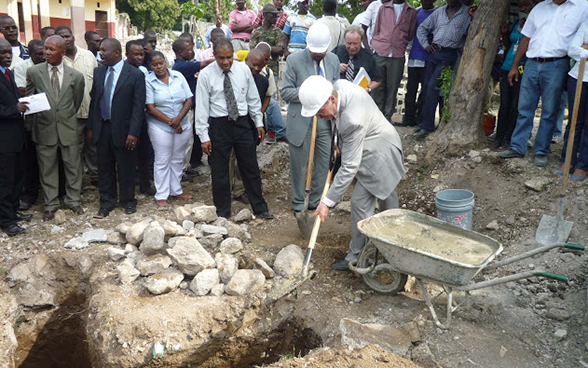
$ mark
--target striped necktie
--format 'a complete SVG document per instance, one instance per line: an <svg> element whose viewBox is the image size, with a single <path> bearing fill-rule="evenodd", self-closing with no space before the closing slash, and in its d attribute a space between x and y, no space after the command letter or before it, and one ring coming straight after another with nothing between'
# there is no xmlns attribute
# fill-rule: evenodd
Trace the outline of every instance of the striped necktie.
<svg viewBox="0 0 588 368"><path fill-rule="evenodd" d="M346 70L345 77L348 81L353 82L354 80L355 75L355 71L353 59L354 59L354 55L349 55L349 57L348 66Z"/></svg>

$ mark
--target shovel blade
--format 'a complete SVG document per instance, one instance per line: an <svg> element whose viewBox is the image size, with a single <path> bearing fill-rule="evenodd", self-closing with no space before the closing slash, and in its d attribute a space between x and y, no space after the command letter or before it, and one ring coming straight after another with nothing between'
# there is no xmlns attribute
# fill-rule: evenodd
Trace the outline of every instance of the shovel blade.
<svg viewBox="0 0 588 368"><path fill-rule="evenodd" d="M265 302L267 306L271 304L292 292L305 282L316 277L317 271L313 270L304 275L299 275L291 279L287 279L281 283L275 285L266 296Z"/></svg>
<svg viewBox="0 0 588 368"><path fill-rule="evenodd" d="M536 232L535 238L537 242L543 245L551 245L557 243L565 243L567 240L573 226L573 222L567 221L560 217L551 216L547 215L543 215Z"/></svg>
<svg viewBox="0 0 588 368"><path fill-rule="evenodd" d="M296 213L296 217L299 230L302 235L305 239L309 240L311 235L314 222L314 217L310 215L307 210L304 210Z"/></svg>

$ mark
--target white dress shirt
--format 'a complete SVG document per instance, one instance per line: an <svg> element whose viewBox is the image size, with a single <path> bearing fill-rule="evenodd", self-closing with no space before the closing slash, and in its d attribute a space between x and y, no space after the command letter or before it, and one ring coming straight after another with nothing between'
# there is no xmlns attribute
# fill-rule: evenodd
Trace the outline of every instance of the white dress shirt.
<svg viewBox="0 0 588 368"><path fill-rule="evenodd" d="M56 66L57 68L57 74L60 88L63 84L64 72L64 66L63 62ZM51 80L53 73L52 69L54 66L47 62L48 71L49 75L49 79L51 82Z"/></svg>
<svg viewBox="0 0 588 368"><path fill-rule="evenodd" d="M568 75L578 80L579 66L579 62L581 58L588 58L588 51L581 46L588 43L588 23L583 23L580 27L576 34L573 38L570 44L568 54L570 57L578 61L570 71ZM588 82L588 68L585 68L583 79L584 82Z"/></svg>
<svg viewBox="0 0 588 368"><path fill-rule="evenodd" d="M367 39L370 46L371 46L371 41L376 21L380 7L384 4L379 0L374 0L368 7L364 13L364 16L361 22L362 25L368 27L366 34Z"/></svg>
<svg viewBox="0 0 588 368"><path fill-rule="evenodd" d="M526 54L527 58L552 58L563 57L567 55L569 43L582 23L588 20L588 2L585 0L568 0L564 3L558 6L551 0L546 0L536 5L530 13L522 30L522 34L530 39L529 45Z"/></svg>
<svg viewBox="0 0 588 368"><path fill-rule="evenodd" d="M82 73L85 81L84 96L79 110L76 116L81 119L87 119L89 115L89 109L91 101L90 93L93 83L93 73L98 64L95 56L88 50L76 47L77 51L73 61L65 55L63 59L66 65Z"/></svg>
<svg viewBox="0 0 588 368"><path fill-rule="evenodd" d="M228 116L228 112L224 90L224 83L225 75L219 65L215 61L201 71L197 83L195 103L195 119L196 131L202 143L210 141L208 130L209 126L208 117L224 117ZM239 62L233 62L229 75L240 116L250 115L254 122L256 127L263 127L263 122L261 110L261 103L257 89L251 72L249 68L245 63Z"/></svg>
<svg viewBox="0 0 588 368"><path fill-rule="evenodd" d="M20 63L15 66L13 72L14 72L15 80L17 87L21 88L25 88L26 86L26 72L28 68L34 65L34 64L31 58L30 58L25 61Z"/></svg>

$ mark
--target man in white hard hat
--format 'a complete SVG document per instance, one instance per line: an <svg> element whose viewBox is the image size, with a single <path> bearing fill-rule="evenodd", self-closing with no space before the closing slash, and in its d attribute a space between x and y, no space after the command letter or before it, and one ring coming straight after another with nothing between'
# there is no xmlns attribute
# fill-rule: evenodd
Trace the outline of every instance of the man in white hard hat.
<svg viewBox="0 0 588 368"><path fill-rule="evenodd" d="M339 62L338 57L327 51L330 41L330 34L327 27L322 24L314 24L309 31L307 39L307 49L291 54L287 61L282 84L281 95L284 100L289 103L287 118L287 138L289 142L290 164L290 174L292 189L292 207L295 212L304 211L305 183L308 159L311 144L312 118L302 116L300 112L302 107L298 95L299 88L308 77L319 74L331 83L338 79L339 73ZM314 158L314 172L312 176L312 187L309 198L309 209L314 209L318 206L328 171L328 167L331 145L331 124L322 118L317 121L317 129Z"/></svg>
<svg viewBox="0 0 588 368"><path fill-rule="evenodd" d="M338 138L337 146L341 152L341 165L327 194L314 213L324 222L330 209L338 203L355 178L356 180L351 199L351 228L352 238L349 252L344 260L331 266L336 270L348 270L348 263L357 258L365 243L364 235L359 232L357 224L360 220L370 217L375 213L375 205L378 200L380 210L398 208L398 196L395 188L404 174L402 146L400 137L395 129L387 120L369 95L363 88L345 80L338 80L332 87L330 82L319 76L311 76L299 88L299 98L302 105L301 115L310 117L315 115L322 119L330 120Z"/></svg>

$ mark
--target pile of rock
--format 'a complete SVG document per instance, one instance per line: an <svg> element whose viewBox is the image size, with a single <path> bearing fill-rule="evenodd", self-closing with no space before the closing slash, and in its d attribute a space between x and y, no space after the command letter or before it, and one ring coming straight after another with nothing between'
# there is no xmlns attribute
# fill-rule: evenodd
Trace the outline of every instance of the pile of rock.
<svg viewBox="0 0 588 368"><path fill-rule="evenodd" d="M224 293L235 296L250 294L263 290L267 279L273 278L276 274L287 278L291 277L301 270L303 258L302 250L294 245L284 248L274 261L275 271L262 259L255 259L254 269L239 269L238 253L243 249L243 242L249 242L251 238L246 224L239 225L216 215L216 207L198 204L179 206L174 209L176 221L160 218L147 218L137 223L121 223L108 236L108 242L119 245L107 248L108 258L118 263L116 267L119 279L124 284L139 282L151 293L157 295L167 293L177 289L189 289L197 296L211 295L219 296ZM244 210L249 212L236 217L242 220L251 219L251 212Z"/></svg>

